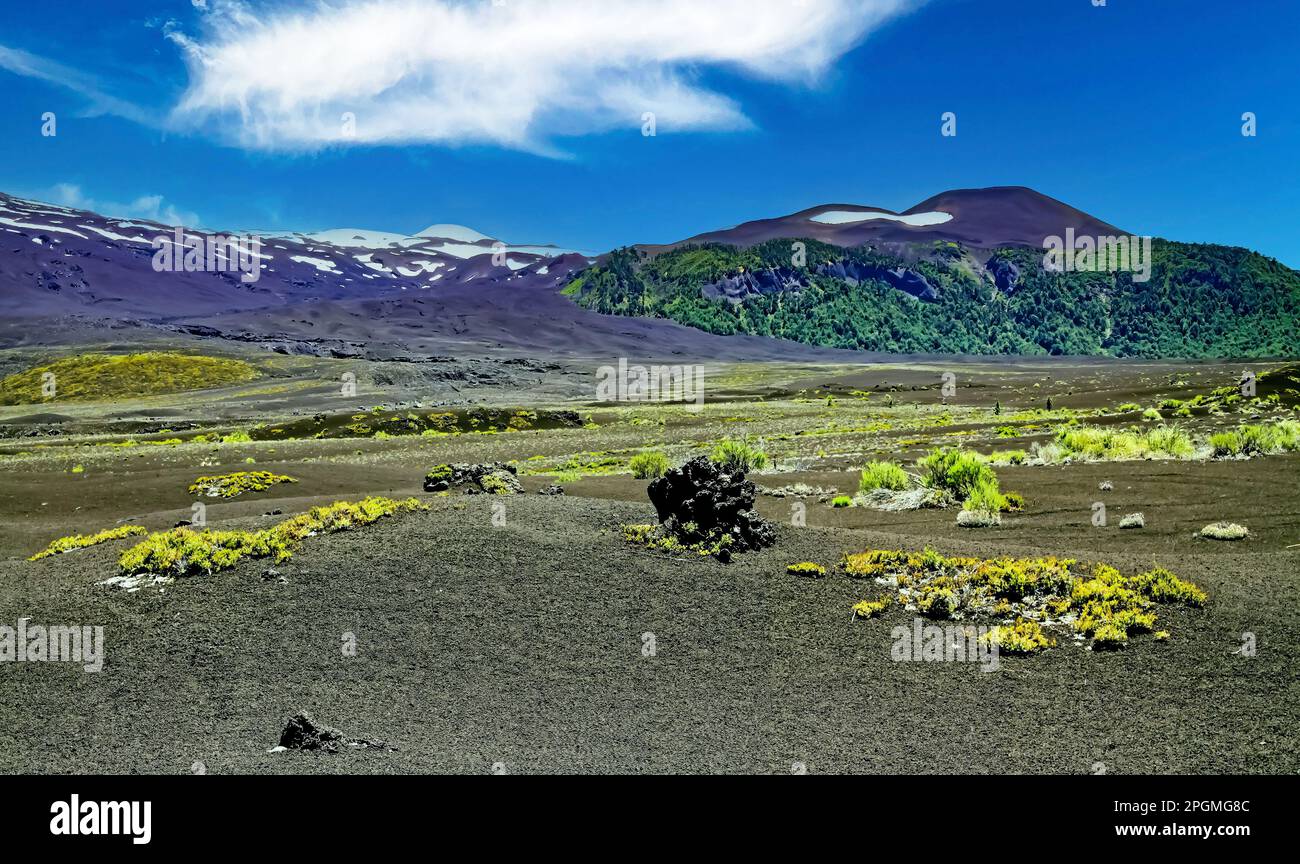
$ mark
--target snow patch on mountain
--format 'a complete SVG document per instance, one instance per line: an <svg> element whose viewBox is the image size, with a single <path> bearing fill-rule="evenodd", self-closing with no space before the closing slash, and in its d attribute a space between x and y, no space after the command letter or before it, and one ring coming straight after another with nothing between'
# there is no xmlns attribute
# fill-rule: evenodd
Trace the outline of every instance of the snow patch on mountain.
<svg viewBox="0 0 1300 864"><path fill-rule="evenodd" d="M322 259L306 256L290 256L290 260L300 263L311 264L319 271L333 274L334 275L342 275L332 260Z"/></svg>
<svg viewBox="0 0 1300 864"><path fill-rule="evenodd" d="M953 218L951 214L936 211L904 215L895 214L881 211L854 211L828 210L809 217L809 221L825 224L835 225L856 223L872 220L881 220L894 221L913 226L928 226L946 223Z"/></svg>
<svg viewBox="0 0 1300 864"><path fill-rule="evenodd" d="M495 239L462 225L450 224L434 224L417 233L418 237L454 240L469 243L475 243L481 241L490 241Z"/></svg>

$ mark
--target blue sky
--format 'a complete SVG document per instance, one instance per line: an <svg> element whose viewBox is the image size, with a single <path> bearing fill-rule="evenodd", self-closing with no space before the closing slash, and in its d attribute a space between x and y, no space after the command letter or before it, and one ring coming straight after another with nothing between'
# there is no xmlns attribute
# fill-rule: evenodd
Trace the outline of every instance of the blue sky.
<svg viewBox="0 0 1300 864"><path fill-rule="evenodd" d="M637 21L638 0L604 0L605 18L566 19L562 0L508 0L545 7L551 24L488 17L490 2L370 0L386 17L356 18L362 0L303 3L219 0L60 1L56 8L0 0L0 191L84 204L112 215L172 217L211 228L418 230L431 223L456 222L513 242L550 242L596 252L632 242L666 242L716 228L836 201L902 210L946 188L1028 185L1135 233L1248 246L1300 268L1300 222L1294 215L1300 184L1300 14L1291 0L1109 0L1103 8L1084 0L808 0L821 18L788 23L790 0L751 0L753 9L775 4L784 18L709 12L678 37L671 21ZM338 109L355 106L355 130L346 141L333 138ZM424 22L440 34L461 27L435 51L436 36L400 37ZM425 22L427 9L459 2L464 15ZM657 135L642 136L644 106L656 108ZM42 113L57 114L57 136L41 136ZM942 137L940 116L955 112L958 135ZM1257 115L1258 136L1241 135L1243 112ZM660 0L685 10L709 7L705 0ZM231 107L242 97L248 116Z"/></svg>

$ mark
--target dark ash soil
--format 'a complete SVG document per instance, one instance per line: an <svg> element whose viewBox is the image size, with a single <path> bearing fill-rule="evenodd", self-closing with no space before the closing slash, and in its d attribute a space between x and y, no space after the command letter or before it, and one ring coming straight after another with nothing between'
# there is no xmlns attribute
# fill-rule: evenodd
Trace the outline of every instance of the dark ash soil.
<svg viewBox="0 0 1300 864"><path fill-rule="evenodd" d="M830 564L842 551L932 544L948 553L995 555L1008 551L997 533L938 538L868 530L780 527L777 548L740 557L733 565L667 558L626 545L617 525L651 519L649 504L527 496L432 499L432 510L356 532L309 540L290 563L275 566L288 584L263 578L264 562L129 595L93 584L112 571L115 549L100 547L33 563L0 563L0 608L38 623L88 622L105 626L108 662L98 675L67 664L13 664L4 669L6 698L0 708L0 772L188 772L197 760L211 773L414 772L533 772L789 772L800 762L811 772L1091 772L1101 762L1109 773L1293 773L1300 769L1298 653L1295 642L1300 609L1293 554L1248 547L1185 550L1177 569L1211 592L1207 610L1163 609L1161 621L1174 635L1167 644L1138 641L1119 653L1097 654L1067 644L1033 659L1004 658L999 672L983 673L976 664L892 662L890 628L912 619L899 609L874 622L849 621L849 605L874 590L836 573L817 581L786 576L784 564L807 559ZM354 737L386 740L396 750L270 754L288 717L300 709ZM1071 553L1057 545L1037 547L1032 532L1015 543L1018 552ZM1149 555L1106 555L1122 568L1146 566ZM1255 658L1235 653L1246 630L1259 639ZM505 500L506 524L493 528L491 505ZM355 658L340 650L345 631L358 637ZM654 633L655 656L642 656L644 633Z"/></svg>

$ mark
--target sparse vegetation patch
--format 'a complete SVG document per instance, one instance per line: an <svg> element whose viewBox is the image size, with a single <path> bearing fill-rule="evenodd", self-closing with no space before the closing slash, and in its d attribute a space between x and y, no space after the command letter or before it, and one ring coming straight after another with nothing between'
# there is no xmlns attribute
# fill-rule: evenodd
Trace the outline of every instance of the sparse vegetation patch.
<svg viewBox="0 0 1300 864"><path fill-rule="evenodd" d="M1082 565L1072 559L986 559L944 556L928 548L919 554L882 549L846 555L841 565L850 578L873 579L876 584L896 590L899 604L924 616L939 619L992 621L999 624L992 638L1009 653L1033 653L1055 644L1050 632L1091 641L1094 648L1110 648L1125 644L1131 634L1155 632L1156 603L1202 607L1207 599L1203 590L1160 567L1126 577L1108 564Z"/></svg>
<svg viewBox="0 0 1300 864"><path fill-rule="evenodd" d="M1249 530L1243 525L1227 522L1217 522L1203 527L1199 533L1202 538L1224 541L1237 541L1245 539L1250 536Z"/></svg>
<svg viewBox="0 0 1300 864"><path fill-rule="evenodd" d="M255 531L194 531L186 527L152 534L140 543L123 552L119 559L119 569L125 577L144 573L159 577L182 577L212 573L230 568L245 557L272 558L278 562L289 560L297 546L307 537L346 530L371 524L384 517L428 508L415 498L400 500L378 497L368 497L358 502L341 501L311 509L267 529Z"/></svg>
<svg viewBox="0 0 1300 864"><path fill-rule="evenodd" d="M110 528L91 535L73 535L54 540L43 550L28 558L29 561L37 561L50 556L96 545L110 541L148 533L142 526L132 525Z"/></svg>
<svg viewBox="0 0 1300 864"><path fill-rule="evenodd" d="M213 388L247 381L258 377L257 370L245 361L167 352L149 352L132 354L85 354L65 358L11 375L0 381L0 405L15 405L70 400L109 400Z"/></svg>
<svg viewBox="0 0 1300 864"><path fill-rule="evenodd" d="M268 471L254 471L250 472L238 472L222 475L201 476L191 484L188 491L192 494L200 494L208 497L233 498L248 492L260 492L282 483L298 483L296 479L287 475L278 475Z"/></svg>

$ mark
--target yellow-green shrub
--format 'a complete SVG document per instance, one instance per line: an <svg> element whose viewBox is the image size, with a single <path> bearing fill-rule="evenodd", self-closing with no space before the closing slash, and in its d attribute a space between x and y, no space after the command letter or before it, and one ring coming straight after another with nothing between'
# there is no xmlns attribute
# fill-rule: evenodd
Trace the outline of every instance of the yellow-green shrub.
<svg viewBox="0 0 1300 864"><path fill-rule="evenodd" d="M43 550L28 558L29 561L36 561L53 555L60 554L110 541L148 533L142 526L132 525L110 528L91 535L73 535L54 540Z"/></svg>
<svg viewBox="0 0 1300 864"><path fill-rule="evenodd" d="M892 603L892 597L886 596L877 600L871 601L866 600L856 603L852 608L853 615L857 618L864 619L869 619L883 612Z"/></svg>
<svg viewBox="0 0 1300 864"><path fill-rule="evenodd" d="M297 483L296 479L287 475L278 475L268 471L253 471L199 477L189 486L190 494L202 494L211 497L232 498L248 492L258 492L280 483Z"/></svg>
<svg viewBox="0 0 1300 864"><path fill-rule="evenodd" d="M179 528L149 535L144 541L123 552L119 559L119 568L125 576L140 573L177 577L213 573L233 566L244 557L273 558L278 562L288 560L299 543L306 537L339 531L370 524L386 516L428 508L416 499L397 500L378 497L368 497L359 502L338 501L290 518L267 529L255 531L219 531Z"/></svg>
<svg viewBox="0 0 1300 864"><path fill-rule="evenodd" d="M1049 637L1036 622L1019 617L1012 625L1004 625L996 627L989 633L989 641L997 645L1000 653L1027 655L1056 645L1055 640Z"/></svg>
<svg viewBox="0 0 1300 864"><path fill-rule="evenodd" d="M899 602L913 605L921 614L935 618L999 618L1012 620L1003 635L1009 644L1024 649L1047 647L1034 635L1045 626L1068 628L1101 643L1098 647L1116 647L1127 641L1129 634L1155 631L1156 618L1155 603L1179 603L1191 606L1205 605L1205 592L1159 567L1129 577L1105 563L1086 567L1071 559L984 559L943 556L928 548L919 554L880 549L845 556L843 566L848 575L896 582Z"/></svg>

